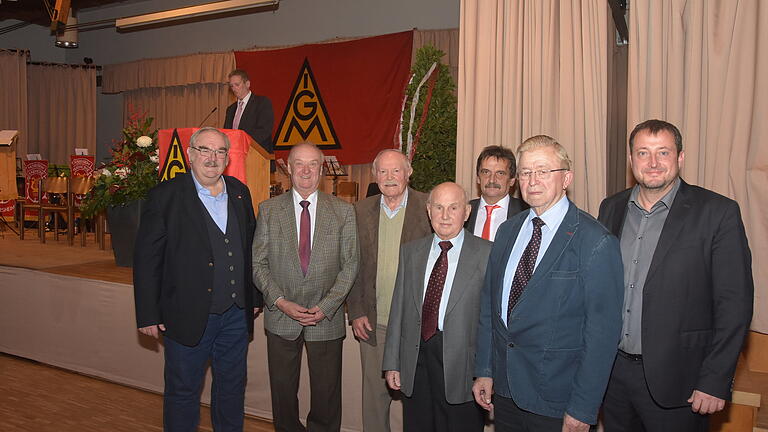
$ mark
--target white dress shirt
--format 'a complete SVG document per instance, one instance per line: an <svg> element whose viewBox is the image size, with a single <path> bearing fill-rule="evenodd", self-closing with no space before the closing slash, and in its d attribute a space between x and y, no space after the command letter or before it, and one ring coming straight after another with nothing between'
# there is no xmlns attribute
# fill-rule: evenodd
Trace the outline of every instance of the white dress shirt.
<svg viewBox="0 0 768 432"><path fill-rule="evenodd" d="M500 208L493 209L491 216L490 236L488 240L493 241L500 225L507 220L510 200L510 196L507 195L496 203ZM477 215L473 233L476 237L482 237L483 228L487 217L487 211L485 207L487 203L481 195L477 210Z"/></svg>
<svg viewBox="0 0 768 432"><path fill-rule="evenodd" d="M453 281L455 276L464 238L464 230L462 229L457 236L449 240L453 246L448 252L448 268L440 303L437 327L439 331L443 331L443 326L444 318L449 299ZM434 266L442 250L438 244L442 241L437 235L433 235L433 241L431 246L426 268L422 293L422 303L425 296L430 276Z"/></svg>
<svg viewBox="0 0 768 432"><path fill-rule="evenodd" d="M533 226L532 219L538 215L531 208L518 234L507 264L503 281L503 289L501 299L501 311L504 311L501 317L505 324L507 319L509 298L514 276L520 260L533 234ZM566 196L563 196L555 205L538 217L543 220L545 224L542 228L542 237L540 246L534 268L534 272L546 252L567 212L569 207L569 202Z"/></svg>
<svg viewBox="0 0 768 432"><path fill-rule="evenodd" d="M314 235L316 218L316 212L318 197L318 192L316 190L306 199L310 204L308 208L310 216L310 249L313 242ZM301 225L301 214L303 210L300 202L305 200L295 189L291 189L293 194L293 201L294 205L297 240L298 245L300 241Z"/></svg>

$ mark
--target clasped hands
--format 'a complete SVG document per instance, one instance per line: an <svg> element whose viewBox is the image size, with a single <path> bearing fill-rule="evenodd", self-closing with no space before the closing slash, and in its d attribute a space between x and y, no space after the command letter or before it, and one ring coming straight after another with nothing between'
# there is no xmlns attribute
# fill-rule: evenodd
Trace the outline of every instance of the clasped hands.
<svg viewBox="0 0 768 432"><path fill-rule="evenodd" d="M275 306L284 313L301 324L303 326L313 326L325 318L323 311L317 306L308 309L284 298L280 298L275 302Z"/></svg>

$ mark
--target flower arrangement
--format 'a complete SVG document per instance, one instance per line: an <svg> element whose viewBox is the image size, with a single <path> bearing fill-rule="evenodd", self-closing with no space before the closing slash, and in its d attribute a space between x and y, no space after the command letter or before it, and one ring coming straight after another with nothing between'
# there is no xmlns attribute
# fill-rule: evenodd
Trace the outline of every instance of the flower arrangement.
<svg viewBox="0 0 768 432"><path fill-rule="evenodd" d="M112 159L94 172L95 181L94 186L83 203L82 210L84 215L89 216L104 210L108 207L122 205L129 202L145 198L151 188L158 183L158 148L156 144L157 129L151 130L153 118L147 116L146 112L135 111L129 106L130 113L128 124L122 131L123 139L112 148Z"/></svg>

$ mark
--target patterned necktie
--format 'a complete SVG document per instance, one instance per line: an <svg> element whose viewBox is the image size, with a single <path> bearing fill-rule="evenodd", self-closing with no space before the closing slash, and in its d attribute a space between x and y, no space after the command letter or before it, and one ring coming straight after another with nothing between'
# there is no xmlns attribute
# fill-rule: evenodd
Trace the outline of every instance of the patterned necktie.
<svg viewBox="0 0 768 432"><path fill-rule="evenodd" d="M303 199L300 203L302 210L300 218L299 252L300 261L303 275L306 276L310 261L311 251L311 239L310 232L311 228L310 215L308 208L310 202Z"/></svg>
<svg viewBox="0 0 768 432"><path fill-rule="evenodd" d="M442 240L439 244L441 251L439 256L435 263L428 281L427 288L422 307L422 324L421 333L422 339L426 342L436 333L438 320L439 308L448 268L448 260L447 253L453 246L451 242Z"/></svg>
<svg viewBox="0 0 768 432"><path fill-rule="evenodd" d="M531 277L533 273L541 242L542 236L541 227L546 224L538 217L531 219L534 226L532 236L522 255L516 270L513 281L509 298L507 316L507 323L509 326L509 318L514 307Z"/></svg>
<svg viewBox="0 0 768 432"><path fill-rule="evenodd" d="M481 237L486 240L490 240L491 217L494 209L501 208L497 205L486 205L485 208L487 214L485 222L483 228Z"/></svg>
<svg viewBox="0 0 768 432"><path fill-rule="evenodd" d="M244 103L243 99L238 101L238 106L235 114L233 122L232 129L238 129L244 107Z"/></svg>

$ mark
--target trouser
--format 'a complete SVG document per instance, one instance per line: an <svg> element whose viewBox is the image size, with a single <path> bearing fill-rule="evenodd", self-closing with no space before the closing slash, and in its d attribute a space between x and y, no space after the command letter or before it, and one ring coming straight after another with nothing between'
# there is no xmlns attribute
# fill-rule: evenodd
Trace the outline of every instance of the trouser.
<svg viewBox="0 0 768 432"><path fill-rule="evenodd" d="M163 418L165 431L176 432L196 431L199 423L200 398L207 365L210 359L213 378L211 392L211 420L215 432L242 431L244 418L244 398L247 372L248 328L243 310L233 306L222 314L210 314L203 336L198 344L190 347L176 342L169 338L164 338L165 367L164 371L165 381Z"/></svg>
<svg viewBox="0 0 768 432"><path fill-rule="evenodd" d="M363 432L390 432L390 409L392 400L396 397L395 392L389 389L383 376L382 366L387 327L379 324L376 329L377 346L373 346L360 340L360 345L362 372L362 400Z"/></svg>

